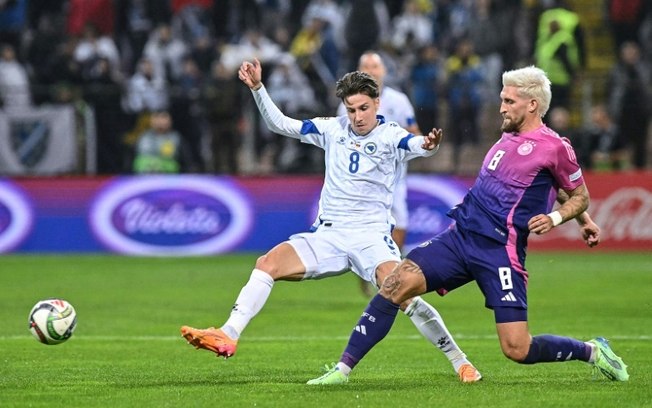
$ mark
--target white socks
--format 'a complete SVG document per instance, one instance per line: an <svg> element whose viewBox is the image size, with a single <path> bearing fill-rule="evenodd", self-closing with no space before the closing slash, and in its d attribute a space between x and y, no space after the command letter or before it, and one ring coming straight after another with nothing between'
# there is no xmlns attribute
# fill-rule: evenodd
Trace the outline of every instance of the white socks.
<svg viewBox="0 0 652 408"><path fill-rule="evenodd" d="M248 282L241 290L232 309L230 316L226 322L221 328L228 336L234 339L238 339L243 330L245 329L251 319L257 315L266 302L271 292L274 282L273 278L268 274L258 269L254 269L251 274Z"/></svg>
<svg viewBox="0 0 652 408"><path fill-rule="evenodd" d="M596 346L593 344L589 342L585 342L585 343L591 350L590 356L587 362L591 364L594 364L596 359Z"/></svg>
<svg viewBox="0 0 652 408"><path fill-rule="evenodd" d="M346 376L350 376L349 375L352 370L349 366L341 362L338 362L336 366L336 369Z"/></svg>
<svg viewBox="0 0 652 408"><path fill-rule="evenodd" d="M422 335L443 352L452 364L456 373L462 365L469 362L464 354L456 343L445 325L443 320L435 308L419 297L414 297L412 302L406 309L404 313L410 318Z"/></svg>

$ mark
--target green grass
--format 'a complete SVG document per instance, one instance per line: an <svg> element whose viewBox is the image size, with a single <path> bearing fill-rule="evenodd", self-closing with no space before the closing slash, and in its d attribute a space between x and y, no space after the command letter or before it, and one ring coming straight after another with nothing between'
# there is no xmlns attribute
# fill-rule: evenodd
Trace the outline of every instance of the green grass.
<svg viewBox="0 0 652 408"><path fill-rule="evenodd" d="M182 324L204 327L223 323L242 285L246 282L256 257L252 255L178 259L129 258L113 256L0 256L1 323L0 344L0 406L141 407L187 406L192 407L463 407L652 407L652 255L642 253L612 254L593 251L578 253L534 253L528 258L530 325L534 334L553 333L587 339L603 334L630 367L630 381L623 384L592 378L590 366L580 362L523 366L504 359L496 339L492 313L484 307L480 292L473 283L445 297L425 295L439 309L458 342L485 376L481 384L461 385L446 358L420 337L407 318L399 316L393 330L357 367L347 385L331 387L307 387L304 382L320 374L321 365L337 360L346 343L350 331L367 302L352 275L299 283L278 282L265 308L244 333L237 355L230 360L217 359L207 352L194 350L177 333ZM77 309L79 325L73 337L63 345L45 346L34 340L27 330L27 313L37 300L55 296L69 300Z"/></svg>

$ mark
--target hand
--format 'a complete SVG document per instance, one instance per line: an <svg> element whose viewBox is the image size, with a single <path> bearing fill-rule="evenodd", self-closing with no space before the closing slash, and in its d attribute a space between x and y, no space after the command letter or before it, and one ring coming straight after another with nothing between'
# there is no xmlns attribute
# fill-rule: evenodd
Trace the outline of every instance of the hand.
<svg viewBox="0 0 652 408"><path fill-rule="evenodd" d="M428 135L424 135L424 142L421 147L426 150L433 150L439 146L443 137L443 133L441 129L433 128Z"/></svg>
<svg viewBox="0 0 652 408"><path fill-rule="evenodd" d="M254 58L253 63L246 61L243 62L238 71L239 79L243 81L249 88L255 91L262 87L262 68L260 63L258 59Z"/></svg>
<svg viewBox="0 0 652 408"><path fill-rule="evenodd" d="M580 229L581 234L584 241L589 247L593 247L599 244L601 239L600 234L600 229L598 225L591 221L581 226Z"/></svg>
<svg viewBox="0 0 652 408"><path fill-rule="evenodd" d="M548 215L544 214L540 214L531 218L528 222L528 227L529 231L538 235L544 234L550 231L554 227L552 219Z"/></svg>

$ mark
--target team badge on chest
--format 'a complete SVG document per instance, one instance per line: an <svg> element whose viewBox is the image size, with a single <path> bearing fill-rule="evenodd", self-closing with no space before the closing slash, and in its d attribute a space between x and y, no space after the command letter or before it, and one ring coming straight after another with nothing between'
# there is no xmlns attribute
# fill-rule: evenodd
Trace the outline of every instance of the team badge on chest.
<svg viewBox="0 0 652 408"><path fill-rule="evenodd" d="M377 149L376 143L370 142L364 145L364 150L366 154L372 155L376 153Z"/></svg>
<svg viewBox="0 0 652 408"><path fill-rule="evenodd" d="M534 142L530 141L526 141L520 145L517 150L518 154L525 156L525 155L529 155L533 150L536 144Z"/></svg>

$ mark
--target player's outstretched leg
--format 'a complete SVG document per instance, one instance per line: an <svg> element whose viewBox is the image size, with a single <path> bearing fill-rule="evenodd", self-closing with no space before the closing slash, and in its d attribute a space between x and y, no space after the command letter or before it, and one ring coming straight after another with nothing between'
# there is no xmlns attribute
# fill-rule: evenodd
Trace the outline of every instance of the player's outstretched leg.
<svg viewBox="0 0 652 408"><path fill-rule="evenodd" d="M456 343L446 326L441 316L435 308L420 297L411 298L411 304L406 308L405 313L421 333L425 337L434 345L444 353L451 363L455 371L463 383L474 383L481 380L482 376L472 363L468 360L466 355Z"/></svg>
<svg viewBox="0 0 652 408"><path fill-rule="evenodd" d="M391 328L394 322L399 309L399 306L386 299L378 293L370 302L355 327L349 339L349 341L337 365L333 367L325 374L308 382L309 385L341 384L346 382L351 371L364 356L379 342L385 337Z"/></svg>
<svg viewBox="0 0 652 408"><path fill-rule="evenodd" d="M184 338L197 349L205 349L225 358L229 358L235 354L237 347L237 340L235 340L226 335L221 329L216 329L212 327L207 329L198 329L187 326L181 326L181 333Z"/></svg>
<svg viewBox="0 0 652 408"><path fill-rule="evenodd" d="M226 358L232 357L236 350L239 337L250 321L263 307L271 292L274 282L270 275L258 269L254 269L247 284L243 287L231 311L229 318L221 328L198 329L187 326L181 326L181 335L196 348L208 350Z"/></svg>
<svg viewBox="0 0 652 408"><path fill-rule="evenodd" d="M628 381L629 377L627 370L627 366L620 357L615 354L609 345L608 341L604 337L599 337L589 341L589 342L595 346L595 355L593 365L597 370L612 381Z"/></svg>

